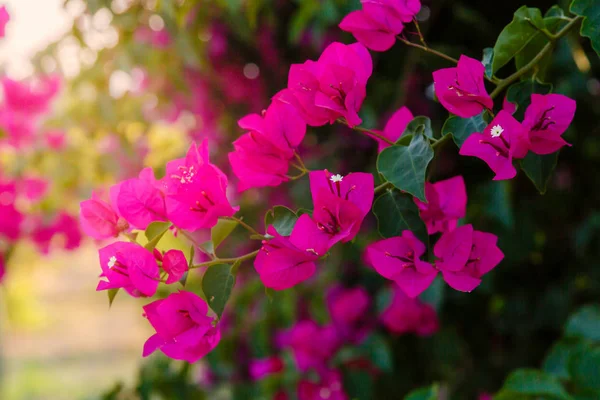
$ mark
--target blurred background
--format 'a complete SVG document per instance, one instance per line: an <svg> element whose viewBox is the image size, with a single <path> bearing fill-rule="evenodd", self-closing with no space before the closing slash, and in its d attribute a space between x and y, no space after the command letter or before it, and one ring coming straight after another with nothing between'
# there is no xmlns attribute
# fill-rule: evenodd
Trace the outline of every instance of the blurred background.
<svg viewBox="0 0 600 400"><path fill-rule="evenodd" d="M152 332L140 309L144 302L121 295L109 310L106 294L95 291L98 273L97 244L81 236L76 219L80 201L120 180L136 175L143 166L152 166L160 174L166 161L181 155L193 140L209 139L214 161L230 175L226 159L233 140L242 133L235 122L249 112L260 112L274 93L286 86L288 65L316 58L331 41L354 42L353 38L336 27L344 16L361 5L357 0L3 0L11 17L0 45L0 66L4 92L0 115L0 180L15 182L15 203L24 216L22 233L0 237L0 248L7 266L0 292L0 399L95 399L120 381L129 386L137 381L143 342ZM536 72L538 79L554 83L554 91L576 98L578 110L573 124L564 137L573 147L563 149L546 194L541 196L524 174L509 182L491 182L491 173L479 160L458 157L455 147L447 145L431 172L432 181L464 174L469 194L468 221L498 235L507 259L470 296L450 291L435 294L441 329L433 338L400 337L391 342L397 373L379 378L379 393L405 393L411 388L437 381L450 383L459 399L474 398L478 393L496 391L512 368L540 366L551 344L559 338L570 312L600 297L600 207L600 191L595 179L600 166L600 61L587 42L575 35L560 40L547 69ZM397 43L388 53L373 53L375 68L361 112L364 126L381 129L391 113L404 104L415 114L431 117L434 131L438 133L448 114L433 98L431 71L448 66L446 62ZM515 0L498 2L426 0L418 17L429 45L457 57L463 53L479 60L523 2ZM338 125L309 130L302 149L308 167L341 171L375 171L375 143ZM250 222L258 222L269 205L310 206L306 182L299 182L283 190L252 190L237 198ZM359 250L367 242L366 238L330 261L346 282L359 282L374 293L383 285L361 263ZM7 101L8 80L18 81L41 101L37 109L17 110L23 103ZM526 5L547 10L554 2L531 0ZM500 78L511 74L512 64L498 71ZM0 218L10 226L9 211L2 211ZM567 11L569 2L559 1L558 5ZM265 297L261 287L253 295Z"/></svg>

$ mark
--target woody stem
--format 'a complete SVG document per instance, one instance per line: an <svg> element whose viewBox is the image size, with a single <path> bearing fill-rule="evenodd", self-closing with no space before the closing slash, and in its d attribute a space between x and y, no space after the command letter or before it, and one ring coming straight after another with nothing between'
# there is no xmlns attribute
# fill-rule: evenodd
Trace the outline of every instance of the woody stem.
<svg viewBox="0 0 600 400"><path fill-rule="evenodd" d="M535 57L528 63L508 77L499 81L495 90L490 94L491 98L495 98L497 96L507 87L527 73L536 67L539 62L549 53L550 53L554 46L556 41L566 35L582 18L580 15L574 18L557 33L548 35L549 41Z"/></svg>
<svg viewBox="0 0 600 400"><path fill-rule="evenodd" d="M260 250L255 250L255 251L243 255L238 257L230 258L219 258L209 261L197 264L191 266L190 269L205 267L210 267L210 266L224 263L227 264L232 264L237 262L241 262L252 259L256 257Z"/></svg>
<svg viewBox="0 0 600 400"><path fill-rule="evenodd" d="M199 250L206 255L207 255L212 258L215 257L203 248L201 246L193 237L183 230L179 230L179 234L180 233L185 237Z"/></svg>

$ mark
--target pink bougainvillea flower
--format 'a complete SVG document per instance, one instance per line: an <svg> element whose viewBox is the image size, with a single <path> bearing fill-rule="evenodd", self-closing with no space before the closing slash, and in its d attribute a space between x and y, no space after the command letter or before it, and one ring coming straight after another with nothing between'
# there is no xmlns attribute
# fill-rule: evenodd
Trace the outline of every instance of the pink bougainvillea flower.
<svg viewBox="0 0 600 400"><path fill-rule="evenodd" d="M3 7L0 7L0 38L3 38L5 35L5 31L6 25L9 21L10 20L10 16L5 6L1 6Z"/></svg>
<svg viewBox="0 0 600 400"><path fill-rule="evenodd" d="M132 297L151 296L156 292L159 282L159 268L153 254L137 243L125 242L115 242L99 250L99 257L102 270L100 277L107 279L99 282L96 291L120 288L124 288Z"/></svg>
<svg viewBox="0 0 600 400"><path fill-rule="evenodd" d="M266 232L274 238L264 242L255 260L254 266L262 281L265 286L277 290L283 290L291 287L311 277L316 271L316 262L320 256L327 252L327 238L307 214L303 214L297 221L289 237L283 237L270 225Z"/></svg>
<svg viewBox="0 0 600 400"><path fill-rule="evenodd" d="M348 400L349 398L343 390L341 374L337 371L333 370L325 370L321 374L319 383L304 379L300 381L298 385L298 400Z"/></svg>
<svg viewBox="0 0 600 400"><path fill-rule="evenodd" d="M473 230L472 225L464 225L450 232L446 233L439 239L434 248L434 253L437 258L436 266L442 273L444 280L453 288L460 291L470 292L480 284L482 276L497 266L505 256L497 246L497 237L492 234Z"/></svg>
<svg viewBox="0 0 600 400"><path fill-rule="evenodd" d="M352 240L358 232L364 218L370 211L374 195L374 180L372 174L366 173L352 173L345 176L337 174L333 175L326 170L309 172L310 184L314 207L313 219L321 231L329 236L327 248L329 248L339 241L346 242Z"/></svg>
<svg viewBox="0 0 600 400"><path fill-rule="evenodd" d="M7 134L5 139L2 139L2 142L6 142L13 147L18 149L23 148L32 144L34 137L35 130L33 120L27 116L14 111L8 108L2 108L0 111L0 127Z"/></svg>
<svg viewBox="0 0 600 400"><path fill-rule="evenodd" d="M328 123L332 123L339 118L345 118L351 127L361 123L358 112L366 95L366 84L372 72L372 59L367 49L360 42L350 45L334 42L327 47L316 62L309 60L302 64L293 64L290 68L288 79L288 89L279 93L274 97L282 101L296 106L307 123L312 126L320 126Z"/></svg>
<svg viewBox="0 0 600 400"><path fill-rule="evenodd" d="M105 201L96 193L92 193L92 198L80 203L80 222L82 230L86 235L98 240L101 240L113 237L117 237L119 233L129 229L129 225L127 221L119 215L112 205ZM120 185L116 185L111 188L112 196L117 199Z"/></svg>
<svg viewBox="0 0 600 400"><path fill-rule="evenodd" d="M381 323L391 332L397 335L409 333L414 333L420 336L428 336L434 334L439 328L439 324L436 312L430 305L423 303L416 298L410 298L402 291L396 288L393 295L392 301L388 307L384 310L380 317Z"/></svg>
<svg viewBox="0 0 600 400"><path fill-rule="evenodd" d="M456 226L459 219L465 217L466 211L467 195L464 180L461 175L452 178L434 183L425 182L425 193L428 203L425 203L416 198L413 198L420 211L420 216L425 223L429 234L433 234L437 232L444 232L453 230Z"/></svg>
<svg viewBox="0 0 600 400"><path fill-rule="evenodd" d="M493 109L493 101L486 91L484 83L484 72L485 68L481 62L466 56L462 55L459 59L457 67L441 69L433 72L434 86L436 95L441 104L450 112L464 118L468 118L476 115L480 113L485 109Z"/></svg>
<svg viewBox="0 0 600 400"><path fill-rule="evenodd" d="M20 189L28 200L33 201L37 201L41 199L47 192L49 186L49 182L41 178L30 177L26 177L19 182Z"/></svg>
<svg viewBox="0 0 600 400"><path fill-rule="evenodd" d="M341 344L336 330L332 325L320 326L312 320L305 320L297 322L289 331L284 333L285 337L283 345L292 349L298 369L303 372L313 368L320 370L324 369L327 363L337 350Z"/></svg>
<svg viewBox="0 0 600 400"><path fill-rule="evenodd" d="M503 104L502 109L512 115L515 113L516 109L516 104L508 101L507 97L505 97L503 101Z"/></svg>
<svg viewBox="0 0 600 400"><path fill-rule="evenodd" d="M371 244L366 248L365 261L384 277L394 281L409 297L414 298L430 286L437 274L437 270L429 263L421 260L420 258L425 252L426 248L424 244L417 239L411 231L405 230L401 236L385 239Z"/></svg>
<svg viewBox="0 0 600 400"><path fill-rule="evenodd" d="M396 36L402 32L404 26L401 22L393 27L395 29L390 29L383 24L373 19L363 10L357 10L346 15L339 25L341 30L352 33L356 40L371 50L381 52L389 50L394 44L396 40Z"/></svg>
<svg viewBox="0 0 600 400"><path fill-rule="evenodd" d="M3 78L1 82L3 88L5 105L12 111L29 115L33 115L45 112L48 108L50 102L60 89L61 81L60 77L56 76L45 77L35 81L23 82L16 81L9 78Z"/></svg>
<svg viewBox="0 0 600 400"><path fill-rule="evenodd" d="M274 100L266 111L264 118L256 114L251 114L239 120L238 124L249 131L234 142L235 151L229 154L229 159L235 174L240 180L239 190L242 191L252 187L276 186L289 179L286 175L289 167L289 162L294 156L294 150L302 141L306 132L306 124L293 106Z"/></svg>
<svg viewBox="0 0 600 400"><path fill-rule="evenodd" d="M281 372L283 370L284 366L283 360L279 357L275 356L265 358L261 359L254 359L250 361L249 369L249 373L252 380L256 381L268 376Z"/></svg>
<svg viewBox="0 0 600 400"><path fill-rule="evenodd" d="M414 119L413 115L407 107L402 107L397 110L387 122L383 131L375 131L378 133L394 142L398 140L401 137L409 123ZM391 145L384 141L373 136L378 141L378 152L380 152Z"/></svg>
<svg viewBox="0 0 600 400"><path fill-rule="evenodd" d="M207 303L194 293L183 291L172 293L166 298L158 300L144 306L145 315L157 333L150 337L144 345L143 356L146 357L158 349L170 358L194 363L214 349L220 341L220 330L214 324L215 319L207 316L208 310Z"/></svg>
<svg viewBox="0 0 600 400"><path fill-rule="evenodd" d="M24 215L15 207L15 201L17 196L16 183L13 181L8 181L4 182L0 180L0 238L4 238L13 241L19 238L21 231L21 227L24 220Z"/></svg>
<svg viewBox="0 0 600 400"><path fill-rule="evenodd" d="M40 251L45 254L49 253L53 238L58 235L61 239L60 243L62 247L67 250L72 250L78 248L81 242L82 237L77 218L74 217L64 212L60 212L50 223L46 223L40 218L34 218L35 225L30 234L31 238L37 246Z"/></svg>
<svg viewBox="0 0 600 400"><path fill-rule="evenodd" d="M224 173L214 165L209 162L207 141L204 141L200 149L193 143L185 158L178 159L168 162L166 169L166 175L161 182L165 196L166 211L168 219L175 224L178 228L192 231L203 228L210 228L216 224L219 217L234 215L240 207L232 207L227 199L226 192L228 181Z"/></svg>
<svg viewBox="0 0 600 400"><path fill-rule="evenodd" d="M135 229L145 230L150 223L156 221L166 221L166 216L165 201L163 195L159 189L152 185L152 183L146 180L137 178L134 178L123 181L120 185L120 189L117 199L117 207L123 218L129 222Z"/></svg>
<svg viewBox="0 0 600 400"><path fill-rule="evenodd" d="M342 30L352 33L357 40L368 48L375 51L386 51L394 45L396 38L404 29L404 24L410 22L420 10L421 6L420 0L362 0L362 10L353 11L345 17L339 25Z"/></svg>
<svg viewBox="0 0 600 400"><path fill-rule="evenodd" d="M564 146L570 146L561 136L569 126L574 117L576 106L576 102L568 97L558 94L550 94L546 95L532 94L531 99L531 103L525 112L525 117L523 123L523 127L528 131L529 141L529 148L532 152L542 155L554 153Z"/></svg>
<svg viewBox="0 0 600 400"><path fill-rule="evenodd" d="M163 269L168 275L166 282L167 284L171 284L179 281L185 274L189 270L189 265L187 260L184 254L181 250L171 249L166 252L161 258L162 264Z"/></svg>
<svg viewBox="0 0 600 400"><path fill-rule="evenodd" d="M366 290L361 287L356 287L351 289L347 289L340 286L335 286L328 291L327 296L327 305L332 322L340 335L344 338L353 342L360 342L365 338L371 329L368 319L369 314L368 310L370 303L370 298Z"/></svg>
<svg viewBox="0 0 600 400"><path fill-rule="evenodd" d="M478 157L488 164L490 168L495 174L494 180L501 180L510 179L516 176L516 170L513 165L512 160L525 157L528 149L528 142L526 132L522 125L507 112L502 109L485 129L483 133L472 133L463 144L459 153L462 155Z"/></svg>
<svg viewBox="0 0 600 400"><path fill-rule="evenodd" d="M66 144L66 136L64 132L60 131L49 131L44 134L45 143L48 147L53 150L60 150L64 148Z"/></svg>

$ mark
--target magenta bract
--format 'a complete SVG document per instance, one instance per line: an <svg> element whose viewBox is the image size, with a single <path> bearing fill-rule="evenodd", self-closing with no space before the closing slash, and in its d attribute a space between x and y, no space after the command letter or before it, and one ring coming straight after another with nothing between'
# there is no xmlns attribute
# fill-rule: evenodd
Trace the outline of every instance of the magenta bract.
<svg viewBox="0 0 600 400"><path fill-rule="evenodd" d="M420 216L425 223L429 234L453 230L456 226L459 219L465 217L466 211L467 195L464 180L461 175L452 178L434 183L425 182L425 192L427 203L425 203L416 198L413 198L420 211Z"/></svg>
<svg viewBox="0 0 600 400"><path fill-rule="evenodd" d="M523 123L523 127L528 131L529 143L529 149L533 152L541 155L554 153L564 146L570 146L561 136L570 124L574 117L576 106L576 102L568 97L558 94L550 94L546 95L532 94L531 99L531 103L525 112L525 117Z"/></svg>

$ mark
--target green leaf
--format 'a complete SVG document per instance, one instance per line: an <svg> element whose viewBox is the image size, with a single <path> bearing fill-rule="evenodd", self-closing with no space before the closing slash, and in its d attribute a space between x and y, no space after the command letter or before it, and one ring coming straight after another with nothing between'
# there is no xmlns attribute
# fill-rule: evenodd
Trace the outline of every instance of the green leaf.
<svg viewBox="0 0 600 400"><path fill-rule="evenodd" d="M484 118L485 111L480 114L469 118L463 118L456 116L449 117L445 122L442 128L442 136L451 134L456 145L460 148L465 141L472 133L478 132L482 132L488 124Z"/></svg>
<svg viewBox="0 0 600 400"><path fill-rule="evenodd" d="M429 138L434 138L433 131L431 125L431 121L428 117L422 116L418 116L413 118L413 119L407 126L401 136L402 137L409 135L415 136L419 134L423 134Z"/></svg>
<svg viewBox="0 0 600 400"><path fill-rule="evenodd" d="M387 180L400 190L410 193L424 202L426 202L424 190L425 177L427 166L434 156L434 152L427 138L423 135L415 135L408 147L394 145L383 150L379 155L377 161L377 166L378 170L384 177Z"/></svg>
<svg viewBox="0 0 600 400"><path fill-rule="evenodd" d="M585 17L581 26L580 32L581 36L589 37L592 47L600 57L600 3L596 0L573 0L570 6L570 11L575 14L580 16Z"/></svg>
<svg viewBox="0 0 600 400"><path fill-rule="evenodd" d="M350 399L373 399L373 388L374 384L372 375L365 370L357 369L348 369L343 372L343 387Z"/></svg>
<svg viewBox="0 0 600 400"><path fill-rule="evenodd" d="M534 184L538 191L543 195L546 191L549 180L556 166L558 158L558 153L559 152L547 155L538 155L530 151L521 162L521 168Z"/></svg>
<svg viewBox="0 0 600 400"><path fill-rule="evenodd" d="M571 398L559 382L553 377L539 370L527 369L518 369L510 374L506 380L502 389L504 391L522 395L541 396L547 396L558 399L569 399Z"/></svg>
<svg viewBox="0 0 600 400"><path fill-rule="evenodd" d="M298 218L297 214L289 208L282 206L274 206L271 210L267 211L264 221L265 223L265 231L269 225L273 225L276 230L280 235L285 236L289 236Z"/></svg>
<svg viewBox="0 0 600 400"><path fill-rule="evenodd" d="M482 62L485 68L485 76L488 78L492 78L494 74L493 73L492 67L494 54L493 52L493 48L484 48L483 51L483 55Z"/></svg>
<svg viewBox="0 0 600 400"><path fill-rule="evenodd" d="M435 384L430 387L421 388L411 391L403 400L438 400L438 386L439 385Z"/></svg>
<svg viewBox="0 0 600 400"><path fill-rule="evenodd" d="M371 361L374 365L384 372L393 372L393 363L392 350L389 344L381 334L371 334L360 346L360 348Z"/></svg>
<svg viewBox="0 0 600 400"><path fill-rule="evenodd" d="M590 305L588 306L584 306L571 316L567 322L565 329L565 336L582 338L594 341L600 341L600 307L597 305Z"/></svg>
<svg viewBox="0 0 600 400"><path fill-rule="evenodd" d="M506 96L509 102L517 104L518 108L514 116L517 120L522 120L526 109L531 104L531 95L535 93L540 94L549 94L552 90L552 84L547 83L543 83L535 79L522 81L512 85L508 88Z"/></svg>
<svg viewBox="0 0 600 400"><path fill-rule="evenodd" d="M209 267L205 273L202 282L202 288L207 298L209 306L217 315L220 318L227 302L231 294L232 289L235 284L235 277L231 271L232 267L228 264L217 264Z"/></svg>
<svg viewBox="0 0 600 400"><path fill-rule="evenodd" d="M554 17L562 18L566 17L564 12L562 8L561 7L557 5L553 5L550 9L548 9L544 16L544 19L552 17Z"/></svg>
<svg viewBox="0 0 600 400"><path fill-rule="evenodd" d="M107 292L109 303L109 308L111 307L118 292L119 292L119 288L115 288L113 289L108 289Z"/></svg>
<svg viewBox="0 0 600 400"><path fill-rule="evenodd" d="M419 299L424 303L431 305L435 310L439 312L443 301L444 295L445 285L442 278L438 276L428 288L419 295Z"/></svg>
<svg viewBox="0 0 600 400"><path fill-rule="evenodd" d="M540 30L545 28L540 9L523 6L514 13L513 20L504 28L498 37L494 49L494 55L492 65L492 73L497 72L501 67L505 65L527 46L530 41L543 34Z"/></svg>
<svg viewBox="0 0 600 400"><path fill-rule="evenodd" d="M213 245L213 249L217 249L220 244L231 234L238 225L238 222L233 220L227 219L219 219L217 224L211 228L211 240Z"/></svg>
<svg viewBox="0 0 600 400"><path fill-rule="evenodd" d="M582 348L579 352L574 353L569 361L569 373L576 386L581 389L595 391L600 397L600 349Z"/></svg>
<svg viewBox="0 0 600 400"><path fill-rule="evenodd" d="M423 243L427 243L428 237L426 226L419 216L419 211L412 198L408 195L395 190L388 190L376 199L373 206L373 212L377 219L378 223L378 231L382 237L387 238L398 236L405 230L411 230Z"/></svg>
<svg viewBox="0 0 600 400"><path fill-rule="evenodd" d="M570 379L569 370L568 370L570 358L579 351L587 348L586 344L576 341L563 340L560 341L554 344L550 351L547 355L543 363L543 370L547 373L557 378L565 380Z"/></svg>
<svg viewBox="0 0 600 400"><path fill-rule="evenodd" d="M144 234L148 241L148 243L144 246L147 250L152 251L156 246L160 240L169 229L172 223L168 222L155 221L150 223L146 229Z"/></svg>

